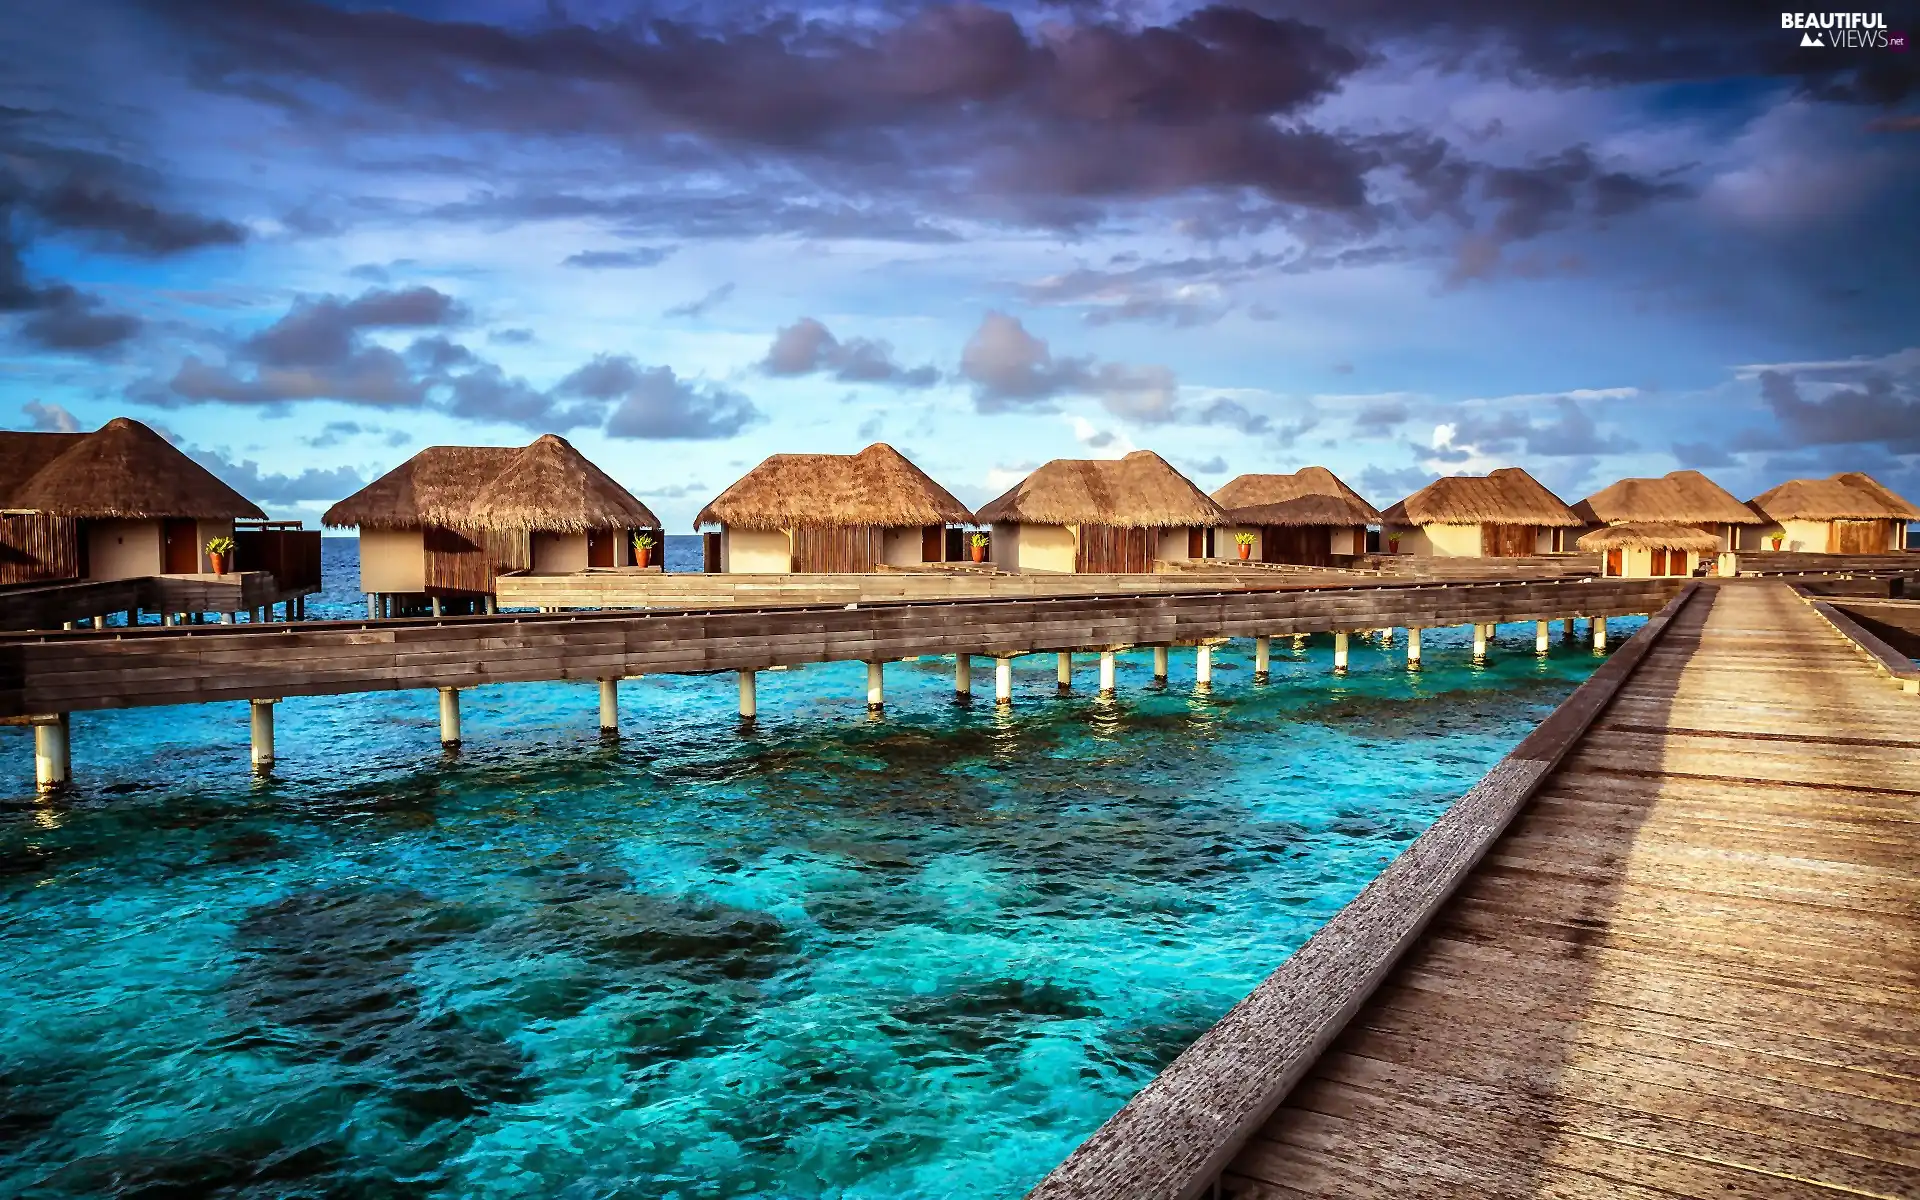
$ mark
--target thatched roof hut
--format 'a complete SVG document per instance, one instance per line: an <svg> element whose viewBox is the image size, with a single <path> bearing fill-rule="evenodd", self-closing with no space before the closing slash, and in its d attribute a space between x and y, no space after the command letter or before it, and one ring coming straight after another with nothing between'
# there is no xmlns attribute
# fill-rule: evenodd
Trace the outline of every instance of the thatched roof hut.
<svg viewBox="0 0 1920 1200"><path fill-rule="evenodd" d="M1311 466L1291 474L1242 474L1215 491L1212 497L1236 524L1254 526L1358 526L1380 523L1383 515L1325 467Z"/></svg>
<svg viewBox="0 0 1920 1200"><path fill-rule="evenodd" d="M1226 511L1154 452L1139 449L1117 460L1080 460L1058 459L1046 463L977 513L981 524L1012 523L1042 525L1084 524L1136 528L1212 527L1230 523Z"/></svg>
<svg viewBox="0 0 1920 1200"><path fill-rule="evenodd" d="M660 528L656 514L561 437L547 433L525 448L488 484L472 507L470 520L476 527L574 533L595 529Z"/></svg>
<svg viewBox="0 0 1920 1200"><path fill-rule="evenodd" d="M1701 554L1712 554L1720 548L1719 539L1693 525L1670 522L1646 521L1627 521L1609 525L1581 536L1575 545L1582 551L1601 551L1613 549L1659 549L1689 551Z"/></svg>
<svg viewBox="0 0 1920 1200"><path fill-rule="evenodd" d="M1640 522L1728 525L1763 525L1763 519L1706 476L1695 470L1678 470L1657 478L1625 478L1571 506L1589 524L1610 524Z"/></svg>
<svg viewBox="0 0 1920 1200"><path fill-rule="evenodd" d="M591 529L658 528L660 522L646 506L563 439L549 433L525 447L433 446L425 449L327 510L322 519L327 526L398 530L436 527L577 533Z"/></svg>
<svg viewBox="0 0 1920 1200"><path fill-rule="evenodd" d="M782 530L834 527L907 527L974 523L974 513L889 444L876 443L855 454L778 454L768 457L703 508L695 519L695 528L709 523L750 530Z"/></svg>
<svg viewBox="0 0 1920 1200"><path fill-rule="evenodd" d="M1390 507L1382 516L1385 524L1405 526L1448 525L1512 525L1574 528L1586 523L1562 501L1521 468L1501 468L1483 477L1456 476L1439 479Z"/></svg>
<svg viewBox="0 0 1920 1200"><path fill-rule="evenodd" d="M0 485L5 485L4 508L76 519L265 519L263 511L145 425L119 416L91 434L9 434L0 445ZM13 473L30 467L33 471L21 478Z"/></svg>
<svg viewBox="0 0 1920 1200"><path fill-rule="evenodd" d="M1789 480L1763 493L1748 502L1751 508L1773 522L1789 520L1823 521L1846 520L1878 520L1909 521L1920 520L1920 509L1863 472L1843 472L1824 479Z"/></svg>

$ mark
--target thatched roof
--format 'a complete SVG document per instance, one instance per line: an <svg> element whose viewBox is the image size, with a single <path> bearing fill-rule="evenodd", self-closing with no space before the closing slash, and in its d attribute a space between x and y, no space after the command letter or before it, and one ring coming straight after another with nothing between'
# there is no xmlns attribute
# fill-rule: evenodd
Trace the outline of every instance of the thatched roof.
<svg viewBox="0 0 1920 1200"><path fill-rule="evenodd" d="M265 519L263 511L142 423L119 416L91 434L8 434L0 463L9 471L38 463L32 473L21 479L7 473L0 481L6 489L4 508L82 519ZM58 442L25 439L65 439Z"/></svg>
<svg viewBox="0 0 1920 1200"><path fill-rule="evenodd" d="M478 528L534 530L569 533L608 528L660 528L656 514L562 438L548 433L517 453L507 467L490 482L472 507L470 522Z"/></svg>
<svg viewBox="0 0 1920 1200"><path fill-rule="evenodd" d="M436 446L427 448L327 510L322 519L327 526L396 529L412 529L429 525L473 529L499 529L577 532L592 528L659 527L653 513L560 437L544 435L525 447Z"/></svg>
<svg viewBox="0 0 1920 1200"><path fill-rule="evenodd" d="M1788 480L1749 501L1751 507L1771 521L1857 519L1920 520L1920 510L1863 472L1843 472L1824 479Z"/></svg>
<svg viewBox="0 0 1920 1200"><path fill-rule="evenodd" d="M855 454L778 454L770 456L704 507L695 519L695 528L711 522L735 528L768 530L838 526L921 526L974 522L974 515L962 503L891 446L877 442Z"/></svg>
<svg viewBox="0 0 1920 1200"><path fill-rule="evenodd" d="M1392 506L1382 515L1385 523L1405 526L1495 524L1572 527L1587 523L1529 474L1520 468L1501 468L1483 477L1456 476L1439 479Z"/></svg>
<svg viewBox="0 0 1920 1200"><path fill-rule="evenodd" d="M978 512L980 523L1091 524L1138 528L1224 525L1229 523L1226 512L1157 454L1139 449L1117 460L1080 460L1058 459L1048 462Z"/></svg>
<svg viewBox="0 0 1920 1200"><path fill-rule="evenodd" d="M1630 521L1609 525L1577 538L1576 546L1581 550L1596 551L1618 548L1627 549L1674 549L1709 554L1720 549L1719 539L1695 526L1672 522Z"/></svg>
<svg viewBox="0 0 1920 1200"><path fill-rule="evenodd" d="M1732 524L1763 524L1763 520L1730 494L1698 471L1681 469L1657 478L1630 478L1621 480L1572 506L1590 525L1629 522L1666 522Z"/></svg>
<svg viewBox="0 0 1920 1200"><path fill-rule="evenodd" d="M1279 526L1359 526L1381 522L1381 514L1327 469L1315 466L1290 474L1245 474L1235 478L1211 494L1236 524Z"/></svg>

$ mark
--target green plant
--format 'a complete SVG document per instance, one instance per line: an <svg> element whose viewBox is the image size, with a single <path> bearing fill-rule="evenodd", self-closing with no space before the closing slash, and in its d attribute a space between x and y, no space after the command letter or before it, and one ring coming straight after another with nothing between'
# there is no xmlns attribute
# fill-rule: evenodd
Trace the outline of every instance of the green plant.
<svg viewBox="0 0 1920 1200"><path fill-rule="evenodd" d="M637 549L652 549L655 545L655 538L649 533L640 533L633 536L633 546Z"/></svg>
<svg viewBox="0 0 1920 1200"><path fill-rule="evenodd" d="M970 546L978 548L986 548L989 544L989 535L983 532L976 532L970 535L969 542Z"/></svg>
<svg viewBox="0 0 1920 1200"><path fill-rule="evenodd" d="M206 550L209 555L227 556L231 554L235 547L235 542L232 537L221 535L209 539L206 544Z"/></svg>
<svg viewBox="0 0 1920 1200"><path fill-rule="evenodd" d="M1248 546L1253 545L1256 539L1253 533L1244 531L1235 533L1234 538L1237 545Z"/></svg>

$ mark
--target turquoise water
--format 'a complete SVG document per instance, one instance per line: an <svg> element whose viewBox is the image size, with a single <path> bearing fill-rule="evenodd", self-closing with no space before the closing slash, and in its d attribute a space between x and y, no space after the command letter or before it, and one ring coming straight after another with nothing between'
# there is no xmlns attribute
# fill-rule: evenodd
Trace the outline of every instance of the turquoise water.
<svg viewBox="0 0 1920 1200"><path fill-rule="evenodd" d="M1171 687L1152 690L1148 655L1123 655L1118 703L1093 700L1094 659L1083 659L1077 696L1055 695L1052 655L1018 660L1013 710L951 702L951 660L890 665L885 718L869 720L859 663L762 674L756 727L737 725L731 677L652 678L623 685L622 738L600 739L594 685L508 685L474 690L464 706L465 750L441 753L432 692L286 700L279 708L279 766L268 782L248 778L244 705L77 715L72 722L77 792L46 802L29 795L30 743L22 730L0 736L13 792L0 811L0 1195L312 1197L1017 1197L1330 916L1591 670L1597 659L1575 642L1535 659L1530 625L1507 627L1485 666L1470 663L1465 629L1428 635L1426 670L1410 676L1394 649L1357 639L1351 674L1334 677L1328 639L1276 640L1272 683L1252 684L1249 643L1217 653L1214 690L1194 691L1191 653L1176 654Z"/></svg>

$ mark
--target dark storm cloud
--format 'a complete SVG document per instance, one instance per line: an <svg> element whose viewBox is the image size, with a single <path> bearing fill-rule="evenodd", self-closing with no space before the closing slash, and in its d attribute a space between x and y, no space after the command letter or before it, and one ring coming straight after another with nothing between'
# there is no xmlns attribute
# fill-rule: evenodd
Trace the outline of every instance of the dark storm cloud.
<svg viewBox="0 0 1920 1200"><path fill-rule="evenodd" d="M163 256L206 247L238 245L247 239L245 228L231 221L189 213L169 211L100 182L70 180L32 198L33 209L42 220L59 229L93 234L109 249L141 255Z"/></svg>
<svg viewBox="0 0 1920 1200"><path fill-rule="evenodd" d="M13 332L29 346L46 351L101 357L110 355L140 332L144 324L136 317L108 310L101 299L63 282L53 282L36 286L27 275L20 245L10 236L10 208L0 197L0 317L16 313L20 318Z"/></svg>
<svg viewBox="0 0 1920 1200"><path fill-rule="evenodd" d="M1815 446L1873 444L1893 454L1920 454L1920 391L1911 380L1898 382L1887 374L1874 372L1851 386L1839 387L1817 400L1806 399L1794 375L1777 371L1765 371L1759 376L1761 398L1778 423L1779 434L1750 435L1741 442L1742 448L1765 449L1804 445Z"/></svg>
<svg viewBox="0 0 1920 1200"><path fill-rule="evenodd" d="M652 267L664 261L674 253L675 247L646 247L627 250L600 250L577 252L561 261L564 266L589 269L627 269Z"/></svg>
<svg viewBox="0 0 1920 1200"><path fill-rule="evenodd" d="M894 359L892 347L886 341L856 337L840 341L816 318L804 317L777 332L761 366L769 375L792 377L824 372L843 382L884 384L910 388L928 387L940 380L940 370L929 365L906 368Z"/></svg>
<svg viewBox="0 0 1920 1200"><path fill-rule="evenodd" d="M557 394L577 396L590 401L616 402L605 427L609 437L679 439L715 439L731 437L766 418L748 398L730 389L680 378L669 366L643 366L628 355L601 355L567 376L553 389Z"/></svg>

